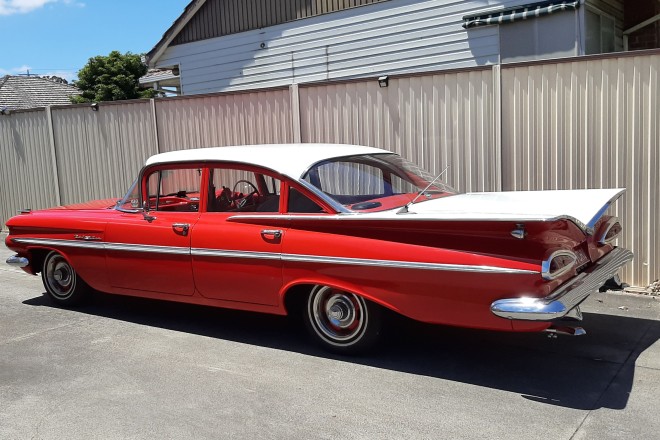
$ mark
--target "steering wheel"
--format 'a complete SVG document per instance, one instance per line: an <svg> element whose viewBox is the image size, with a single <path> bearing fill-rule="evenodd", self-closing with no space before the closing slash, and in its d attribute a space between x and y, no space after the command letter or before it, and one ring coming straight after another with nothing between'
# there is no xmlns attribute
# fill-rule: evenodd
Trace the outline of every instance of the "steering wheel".
<svg viewBox="0 0 660 440"><path fill-rule="evenodd" d="M243 183L249 185L253 190L243 197L235 199L234 202L238 209L244 208L246 206L254 205L255 203L253 198L255 195L259 195L259 191L257 187L251 182L247 180L238 180L235 184L232 190L232 194L241 193L242 195L242 191L237 191L239 184Z"/></svg>

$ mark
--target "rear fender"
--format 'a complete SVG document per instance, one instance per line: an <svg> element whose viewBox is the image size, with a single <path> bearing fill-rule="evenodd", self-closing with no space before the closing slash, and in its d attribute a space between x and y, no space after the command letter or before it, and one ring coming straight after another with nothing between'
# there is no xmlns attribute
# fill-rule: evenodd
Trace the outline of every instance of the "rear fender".
<svg viewBox="0 0 660 440"><path fill-rule="evenodd" d="M281 307L288 313L286 309L286 295L298 286L307 285L318 285L329 286L333 288L341 290L358 295L372 302L398 313L401 313L395 306L371 295L367 293L359 286L355 284L346 282L342 280L324 277L318 278L310 278L300 279L290 282L283 286L279 293L279 299Z"/></svg>

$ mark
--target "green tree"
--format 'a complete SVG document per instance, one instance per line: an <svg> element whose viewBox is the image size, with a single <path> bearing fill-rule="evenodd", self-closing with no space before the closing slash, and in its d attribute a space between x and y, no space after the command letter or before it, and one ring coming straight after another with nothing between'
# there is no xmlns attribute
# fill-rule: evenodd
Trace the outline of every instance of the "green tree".
<svg viewBox="0 0 660 440"><path fill-rule="evenodd" d="M141 55L128 52L124 54L114 50L107 56L97 56L89 59L88 63L78 72L78 80L72 83L82 91L81 95L70 97L73 103L111 101L154 97L157 93L154 89L139 89L139 78L145 75L148 69L141 59Z"/></svg>

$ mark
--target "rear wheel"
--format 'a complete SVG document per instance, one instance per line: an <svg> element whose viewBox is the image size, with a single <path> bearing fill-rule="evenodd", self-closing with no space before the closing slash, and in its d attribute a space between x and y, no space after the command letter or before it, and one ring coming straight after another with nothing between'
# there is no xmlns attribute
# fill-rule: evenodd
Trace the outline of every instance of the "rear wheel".
<svg viewBox="0 0 660 440"><path fill-rule="evenodd" d="M66 259L59 252L51 251L44 260L42 271L42 280L48 297L55 303L62 306L70 307L78 305L89 295L90 288L78 275Z"/></svg>
<svg viewBox="0 0 660 440"><path fill-rule="evenodd" d="M306 325L312 338L323 347L328 350L342 354L356 354L372 347L378 339L381 328L381 311L379 306L366 300L358 295L328 286L321 286L317 285L312 290L308 298L304 315Z"/></svg>

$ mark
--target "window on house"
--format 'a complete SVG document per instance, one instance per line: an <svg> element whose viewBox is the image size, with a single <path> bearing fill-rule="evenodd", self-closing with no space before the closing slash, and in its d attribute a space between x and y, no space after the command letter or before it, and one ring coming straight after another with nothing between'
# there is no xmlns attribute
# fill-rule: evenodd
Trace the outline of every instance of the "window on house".
<svg viewBox="0 0 660 440"><path fill-rule="evenodd" d="M614 18L592 8L585 8L585 34L586 38L585 47L585 54L591 54L615 52L615 22Z"/></svg>
<svg viewBox="0 0 660 440"><path fill-rule="evenodd" d="M505 63L574 56L578 55L577 51L576 12L560 12L536 18L499 25L501 62Z"/></svg>

